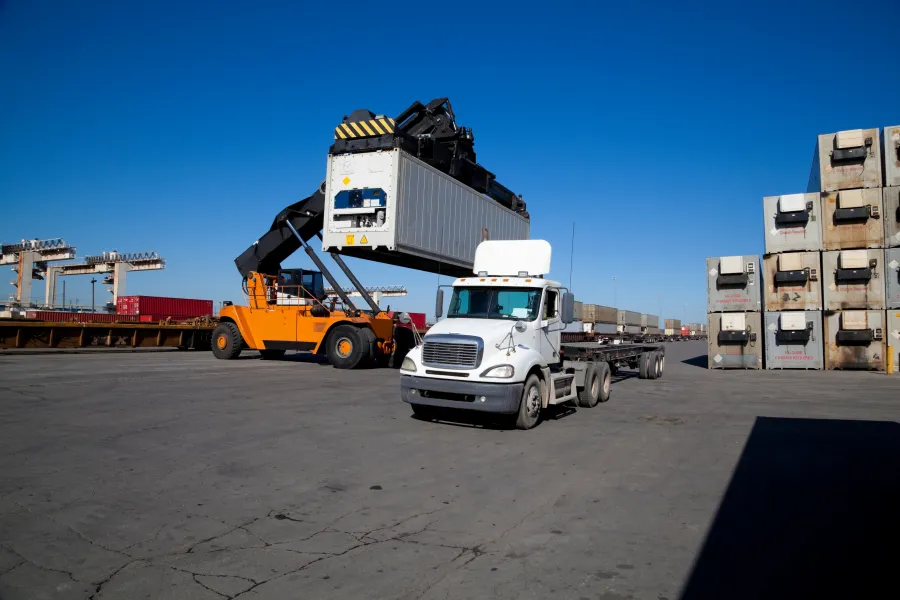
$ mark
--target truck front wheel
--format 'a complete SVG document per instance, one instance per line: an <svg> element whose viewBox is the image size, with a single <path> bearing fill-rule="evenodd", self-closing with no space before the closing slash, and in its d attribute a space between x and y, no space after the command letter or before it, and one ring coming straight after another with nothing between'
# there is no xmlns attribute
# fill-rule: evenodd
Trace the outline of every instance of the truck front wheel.
<svg viewBox="0 0 900 600"><path fill-rule="evenodd" d="M215 357L221 359L235 359L240 355L243 344L243 339L238 328L234 323L228 322L223 322L218 325L213 332L212 341L212 351Z"/></svg>
<svg viewBox="0 0 900 600"><path fill-rule="evenodd" d="M537 375L531 375L526 380L516 420L516 428L525 430L530 429L536 426L540 420L542 405L541 383Z"/></svg>

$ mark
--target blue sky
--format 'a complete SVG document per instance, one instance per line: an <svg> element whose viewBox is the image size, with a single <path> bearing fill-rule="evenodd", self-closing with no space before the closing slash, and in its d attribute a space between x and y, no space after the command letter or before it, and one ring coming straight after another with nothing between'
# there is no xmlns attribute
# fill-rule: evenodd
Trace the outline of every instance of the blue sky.
<svg viewBox="0 0 900 600"><path fill-rule="evenodd" d="M240 300L240 279L232 260L267 229L277 211L309 194L323 178L334 125L357 107L395 115L414 101L449 96L461 124L474 129L479 161L527 200L533 237L548 239L554 246L554 275L567 282L572 223L576 222L573 289L581 300L694 321L705 320L705 256L762 253L762 196L805 191L816 134L844 129L879 127L900 123L900 69L895 32L900 19L899 2L612 3L556 2L531 11L518 2L487 3L157 2L0 0L0 202L0 241L63 236L83 255L105 251L157 251L169 261L166 271L130 275L127 293ZM407 285L412 295L390 301L394 308L431 312L437 276L363 261L347 261L366 285ZM67 296L89 302L89 277L69 279ZM305 266L309 260L299 253L284 266ZM10 270L0 292L12 292Z"/></svg>

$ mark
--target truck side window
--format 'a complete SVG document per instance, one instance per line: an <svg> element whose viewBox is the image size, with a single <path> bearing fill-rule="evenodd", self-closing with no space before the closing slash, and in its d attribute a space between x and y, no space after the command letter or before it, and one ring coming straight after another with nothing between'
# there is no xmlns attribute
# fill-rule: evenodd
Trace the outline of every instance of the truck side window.
<svg viewBox="0 0 900 600"><path fill-rule="evenodd" d="M558 292L554 290L548 290L547 293L544 309L544 314L543 318L546 319L556 318L558 315Z"/></svg>

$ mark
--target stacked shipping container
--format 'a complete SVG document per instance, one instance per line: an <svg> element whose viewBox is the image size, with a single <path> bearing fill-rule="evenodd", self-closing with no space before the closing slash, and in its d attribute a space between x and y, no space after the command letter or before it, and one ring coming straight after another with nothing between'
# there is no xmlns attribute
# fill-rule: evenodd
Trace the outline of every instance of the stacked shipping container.
<svg viewBox="0 0 900 600"><path fill-rule="evenodd" d="M762 349L761 300L759 280L759 256L747 255L707 258L708 320L708 363L710 369L762 369Z"/></svg>
<svg viewBox="0 0 900 600"><path fill-rule="evenodd" d="M819 136L810 175L808 191L819 193L821 206L823 250L822 257L823 325L824 365L826 369L848 369L885 370L886 347L885 342L887 291L885 276L889 274L884 247L888 246L890 226L896 215L886 215L885 200L891 201L888 182L885 178L895 153L889 146L893 133L888 127L883 137L877 129L843 131Z"/></svg>

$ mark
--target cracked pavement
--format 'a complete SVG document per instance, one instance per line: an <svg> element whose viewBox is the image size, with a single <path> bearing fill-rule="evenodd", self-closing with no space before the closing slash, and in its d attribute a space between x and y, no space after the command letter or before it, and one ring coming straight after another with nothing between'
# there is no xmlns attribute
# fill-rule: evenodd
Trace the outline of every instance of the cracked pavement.
<svg viewBox="0 0 900 600"><path fill-rule="evenodd" d="M0 356L0 599L160 599L403 598L421 600L530 597L675 600L687 579L757 416L898 420L895 382L859 373L717 373L680 362L706 353L704 343L670 344L665 377L655 382L618 377L609 404L555 414L532 432L517 432L480 420L433 423L416 421L398 397L396 371L338 371L299 356L282 361L217 361L205 353ZM867 399L847 404L841 392L865 381ZM808 394L800 404L783 401L792 385Z"/></svg>

